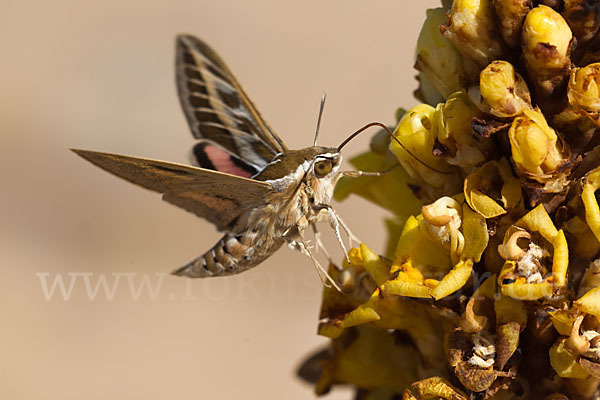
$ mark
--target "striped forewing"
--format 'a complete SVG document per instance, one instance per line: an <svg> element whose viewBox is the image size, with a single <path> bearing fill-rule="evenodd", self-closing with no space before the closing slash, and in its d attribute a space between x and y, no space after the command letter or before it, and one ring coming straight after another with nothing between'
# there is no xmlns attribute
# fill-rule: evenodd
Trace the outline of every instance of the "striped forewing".
<svg viewBox="0 0 600 400"><path fill-rule="evenodd" d="M182 35L177 37L176 52L176 78L180 101L193 135L199 139L206 139L218 144L258 170L262 169L277 154L288 149L265 121L221 58L204 42L194 36Z"/></svg>

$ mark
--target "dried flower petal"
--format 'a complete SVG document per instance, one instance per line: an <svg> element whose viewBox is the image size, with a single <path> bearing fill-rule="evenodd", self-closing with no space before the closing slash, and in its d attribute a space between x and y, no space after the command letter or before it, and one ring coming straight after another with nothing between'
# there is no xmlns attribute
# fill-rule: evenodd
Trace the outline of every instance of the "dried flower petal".
<svg viewBox="0 0 600 400"><path fill-rule="evenodd" d="M499 325L498 324L497 333L498 337L496 343L496 367L501 371L517 349L519 343L520 327L519 323L515 322L509 322Z"/></svg>
<svg viewBox="0 0 600 400"><path fill-rule="evenodd" d="M489 388L497 378L498 372L492 369L483 369L475 367L470 367L466 362L460 362L455 368L455 372L456 376L465 387L475 392L481 392Z"/></svg>
<svg viewBox="0 0 600 400"><path fill-rule="evenodd" d="M564 10L562 14L571 28L580 45L590 41L596 34L600 26L600 5L597 1L581 0L564 0Z"/></svg>
<svg viewBox="0 0 600 400"><path fill-rule="evenodd" d="M463 392L456 388L449 382L445 379L440 377L433 377L419 381L412 384L412 389L416 392L420 399L427 399L440 398L450 400L467 400L466 396Z"/></svg>
<svg viewBox="0 0 600 400"><path fill-rule="evenodd" d="M521 41L521 33L523 24L527 13L531 10L532 6L531 0L493 0L494 7L499 20L499 29L505 41L510 47L514 48L520 45Z"/></svg>
<svg viewBox="0 0 600 400"><path fill-rule="evenodd" d="M459 323L459 327L465 332L471 333L478 332L482 331L485 327L488 319L483 315L478 315L474 312L473 308L475 304L476 298L472 297L467 304L465 310Z"/></svg>
<svg viewBox="0 0 600 400"><path fill-rule="evenodd" d="M582 357L580 357L578 361L579 364L586 373L596 380L600 380L600 363L594 362L589 360ZM597 386L597 381L596 384Z"/></svg>
<svg viewBox="0 0 600 400"><path fill-rule="evenodd" d="M505 158L499 161L491 161L485 164L480 168L466 177L464 183L464 193L466 201L472 209L486 218L493 218L503 214L517 205L522 196L521 186L518 180L513 175ZM502 202L503 207L497 203Z"/></svg>

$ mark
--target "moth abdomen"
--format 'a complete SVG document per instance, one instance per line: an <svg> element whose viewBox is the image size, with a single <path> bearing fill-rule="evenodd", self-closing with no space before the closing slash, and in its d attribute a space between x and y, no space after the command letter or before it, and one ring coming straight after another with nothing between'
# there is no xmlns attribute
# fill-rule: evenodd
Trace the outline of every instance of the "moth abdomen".
<svg viewBox="0 0 600 400"><path fill-rule="evenodd" d="M248 240L248 236L254 236L250 231L249 233L238 235L228 233L221 238L211 249L182 267L172 272L173 275L184 276L191 278L200 278L233 275L244 271L258 264L270 255L281 246L282 242L261 251L261 246L256 246L255 240Z"/></svg>

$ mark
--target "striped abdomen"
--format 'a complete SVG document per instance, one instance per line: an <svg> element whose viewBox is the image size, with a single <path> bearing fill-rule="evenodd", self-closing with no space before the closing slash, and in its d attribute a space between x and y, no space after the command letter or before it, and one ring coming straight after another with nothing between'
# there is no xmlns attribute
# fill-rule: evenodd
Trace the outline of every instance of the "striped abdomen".
<svg viewBox="0 0 600 400"><path fill-rule="evenodd" d="M283 237L275 241L269 241L269 246L263 246L265 242L253 232L247 232L241 235L226 234L209 250L201 256L195 259L186 265L171 273L175 275L196 278L233 275L244 271L258 264L275 252L284 242Z"/></svg>

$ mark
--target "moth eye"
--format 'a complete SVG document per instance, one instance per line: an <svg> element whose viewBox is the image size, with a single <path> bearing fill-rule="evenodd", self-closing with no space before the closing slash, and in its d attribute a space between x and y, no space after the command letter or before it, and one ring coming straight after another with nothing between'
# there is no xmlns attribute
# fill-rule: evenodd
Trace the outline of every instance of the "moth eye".
<svg viewBox="0 0 600 400"><path fill-rule="evenodd" d="M331 160L321 160L316 163L314 169L315 174L318 178L322 178L332 171L332 167L333 169L333 164Z"/></svg>

